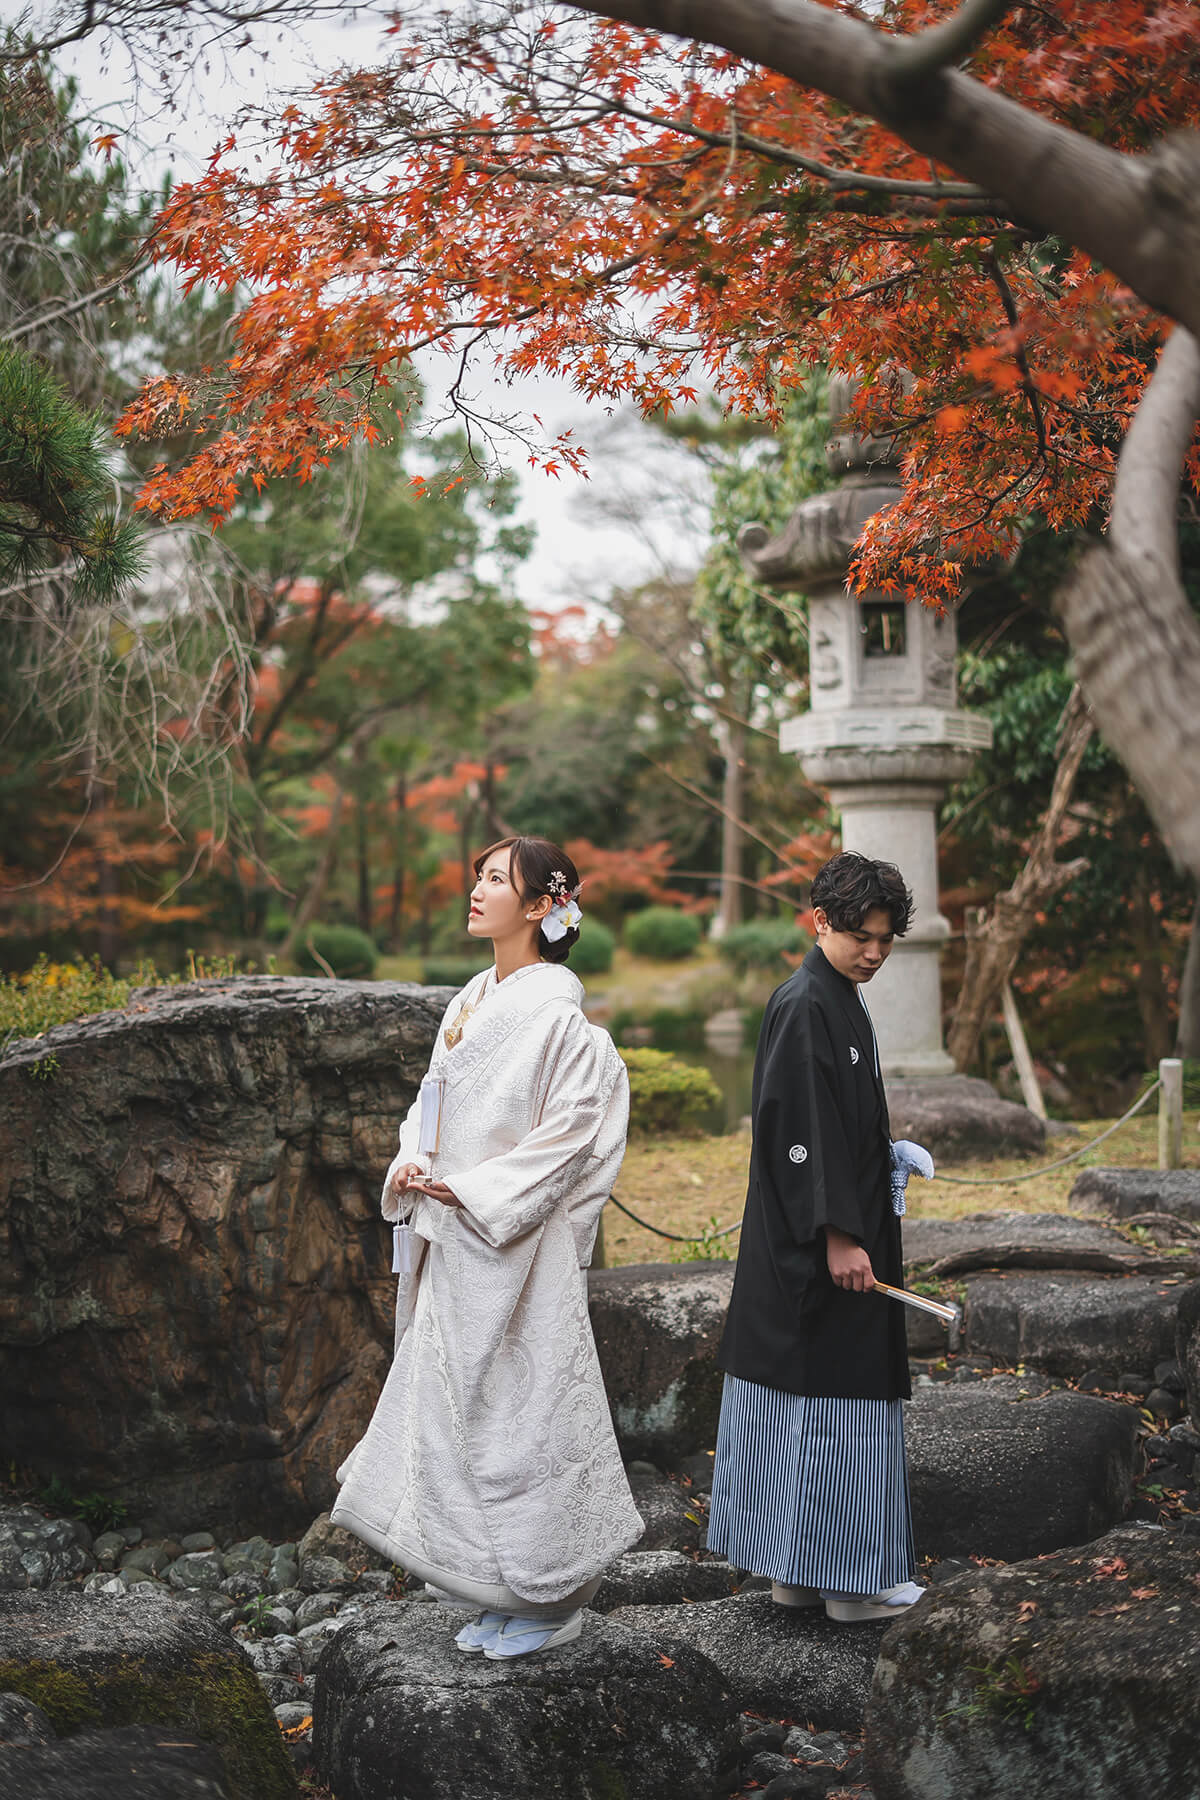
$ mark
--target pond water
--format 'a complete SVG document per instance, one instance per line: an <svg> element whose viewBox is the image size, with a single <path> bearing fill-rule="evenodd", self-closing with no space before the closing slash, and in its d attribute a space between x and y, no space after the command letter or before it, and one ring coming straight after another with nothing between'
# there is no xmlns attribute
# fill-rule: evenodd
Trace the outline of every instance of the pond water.
<svg viewBox="0 0 1200 1800"><path fill-rule="evenodd" d="M732 1052L706 1048L702 1050L677 1050L671 1053L688 1063L706 1069L722 1093L722 1104L702 1121L705 1129L720 1134L737 1131L750 1113L754 1052L744 1047Z"/></svg>

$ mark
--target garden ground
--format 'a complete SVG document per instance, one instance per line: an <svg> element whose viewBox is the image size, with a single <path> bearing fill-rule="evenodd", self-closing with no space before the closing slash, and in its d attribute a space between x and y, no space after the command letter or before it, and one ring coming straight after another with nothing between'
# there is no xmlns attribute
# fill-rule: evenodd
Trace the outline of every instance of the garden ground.
<svg viewBox="0 0 1200 1800"><path fill-rule="evenodd" d="M1091 1166L1152 1168L1157 1166L1157 1118L1154 1101L1104 1143L1061 1168L1024 1180L1019 1178L1082 1148L1114 1122L1111 1118L1075 1122L1070 1132L1050 1137L1044 1158L1036 1161L1014 1158L941 1165L932 1184L914 1180L908 1190L911 1216L954 1219L978 1211L1067 1212L1070 1189L1080 1169ZM661 1229L692 1237L739 1220L743 1208L750 1141L747 1131L716 1137L631 1140L615 1192L632 1210ZM605 1216L605 1248L608 1264L679 1260L689 1247L664 1240L637 1226L610 1205ZM1200 1168L1200 1121L1190 1112L1184 1119L1184 1167ZM710 1254L733 1254L737 1234L712 1245ZM956 1185L950 1177L971 1181L972 1185Z"/></svg>

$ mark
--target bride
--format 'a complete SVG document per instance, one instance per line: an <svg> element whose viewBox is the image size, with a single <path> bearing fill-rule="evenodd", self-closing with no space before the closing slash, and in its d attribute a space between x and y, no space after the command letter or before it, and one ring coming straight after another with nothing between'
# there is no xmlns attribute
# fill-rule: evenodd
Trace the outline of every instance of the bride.
<svg viewBox="0 0 1200 1800"><path fill-rule="evenodd" d="M580 932L579 875L566 853L542 838L514 837L492 846L476 860L467 931L492 942L495 965L473 979L447 1008L421 1090L400 1129L399 1149L383 1186L383 1215L394 1222L399 1283L396 1356L366 1434L337 1473L342 1488L331 1517L384 1555L425 1580L442 1600L482 1612L455 1639L459 1649L502 1660L574 1640L605 1568L643 1533L615 1441L587 1309L586 1274L602 1209L623 1156L628 1117L628 1078L609 1036L583 1016L581 984L563 965Z"/></svg>

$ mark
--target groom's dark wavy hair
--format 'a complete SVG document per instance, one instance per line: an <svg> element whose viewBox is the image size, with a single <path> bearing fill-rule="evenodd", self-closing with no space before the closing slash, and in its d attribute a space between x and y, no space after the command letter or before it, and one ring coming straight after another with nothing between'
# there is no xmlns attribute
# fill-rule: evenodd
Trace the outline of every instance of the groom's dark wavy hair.
<svg viewBox="0 0 1200 1800"><path fill-rule="evenodd" d="M568 894L580 886L580 878L574 863L559 846L541 837L511 836L489 846L474 859L474 872L478 876L489 857L497 851L510 850L509 870L524 902L531 902L553 891L550 884L550 876L561 872ZM538 951L542 960L553 963L565 963L580 934L578 929L569 927L562 938L552 942L539 930Z"/></svg>
<svg viewBox="0 0 1200 1800"><path fill-rule="evenodd" d="M834 931L852 931L860 929L868 913L877 907L887 911L895 936L903 936L909 927L914 909L913 896L898 868L892 864L847 851L833 858L820 869L812 882L810 898L812 907L822 907Z"/></svg>

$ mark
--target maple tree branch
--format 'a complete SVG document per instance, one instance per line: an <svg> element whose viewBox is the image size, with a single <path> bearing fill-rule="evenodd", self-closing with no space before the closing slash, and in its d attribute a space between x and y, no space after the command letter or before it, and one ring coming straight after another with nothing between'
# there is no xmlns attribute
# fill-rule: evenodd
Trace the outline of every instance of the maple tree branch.
<svg viewBox="0 0 1200 1800"><path fill-rule="evenodd" d="M965 0L958 11L945 20L907 38L897 40L890 56L890 80L901 87L912 90L923 90L934 76L967 57L978 42L1010 9L1011 0Z"/></svg>
<svg viewBox="0 0 1200 1800"><path fill-rule="evenodd" d="M1018 214L1092 255L1130 285L1142 299L1200 334L1200 155L1200 135L1179 133L1164 139L1147 155L1124 154L1074 131L956 70L945 70L917 109L898 119L891 109L900 96L890 82L896 40L873 26L809 0L564 0L573 10L712 45L764 66L886 124L909 145L1004 197Z"/></svg>
<svg viewBox="0 0 1200 1800"><path fill-rule="evenodd" d="M1048 463L1051 459L1046 435L1044 416L1039 395L1024 346L1018 341L1014 348L1014 357L1022 376L1022 387L1033 418L1038 445L1042 459ZM1019 329L1020 317L1013 294L997 255L993 253L985 259L989 273L998 292L1011 329L1015 332Z"/></svg>
<svg viewBox="0 0 1200 1800"><path fill-rule="evenodd" d="M664 117L631 105L624 100L613 100L610 106L611 113L639 122L660 127L718 148L735 147L784 165L798 168L828 183L834 191L852 189L898 197L987 200L985 190L972 183L906 180L873 175L851 169L841 169L771 141L738 130L728 134L707 130L685 119Z"/></svg>

